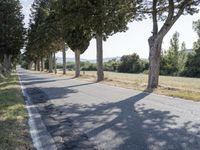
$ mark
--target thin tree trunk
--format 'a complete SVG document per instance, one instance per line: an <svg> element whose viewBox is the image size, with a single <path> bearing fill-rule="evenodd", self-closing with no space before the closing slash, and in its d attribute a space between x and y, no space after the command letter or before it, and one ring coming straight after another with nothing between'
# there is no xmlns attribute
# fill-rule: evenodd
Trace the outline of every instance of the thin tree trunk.
<svg viewBox="0 0 200 150"><path fill-rule="evenodd" d="M56 57L56 53L54 53L53 55L54 59L53 57L54 63L54 73L57 74L57 66Z"/></svg>
<svg viewBox="0 0 200 150"><path fill-rule="evenodd" d="M40 60L38 58L37 63L37 71L40 71Z"/></svg>
<svg viewBox="0 0 200 150"><path fill-rule="evenodd" d="M2 64L0 62L0 78L2 76L3 68L2 69Z"/></svg>
<svg viewBox="0 0 200 150"><path fill-rule="evenodd" d="M80 50L75 50L75 58L76 68L74 69L76 69L75 73L75 77L79 77L80 75Z"/></svg>
<svg viewBox="0 0 200 150"><path fill-rule="evenodd" d="M32 66L33 63L31 61L28 65L28 68L26 69L31 70Z"/></svg>
<svg viewBox="0 0 200 150"><path fill-rule="evenodd" d="M37 71L37 64L35 60L34 63L34 70Z"/></svg>
<svg viewBox="0 0 200 150"><path fill-rule="evenodd" d="M148 87L146 88L151 89L153 89L158 87L159 80L160 64L161 51L162 39L156 40L157 41L149 39L150 54L149 55L149 72Z"/></svg>
<svg viewBox="0 0 200 150"><path fill-rule="evenodd" d="M8 72L8 68L7 70L8 66L7 68L8 63L7 65L8 61L8 59L6 54L4 54L4 57L2 67L3 72L2 72L4 76L7 76Z"/></svg>
<svg viewBox="0 0 200 150"><path fill-rule="evenodd" d="M53 71L53 65L52 52L50 52L49 57L49 73L52 73Z"/></svg>
<svg viewBox="0 0 200 150"><path fill-rule="evenodd" d="M66 51L65 42L63 46L63 52L62 50L63 54L63 74L66 74Z"/></svg>
<svg viewBox="0 0 200 150"><path fill-rule="evenodd" d="M44 69L44 58L42 58L41 61L41 70L43 73Z"/></svg>
<svg viewBox="0 0 200 150"><path fill-rule="evenodd" d="M97 52L97 80L98 82L104 80L104 76L103 65L103 40L102 35L97 34L96 37Z"/></svg>
<svg viewBox="0 0 200 150"><path fill-rule="evenodd" d="M8 55L8 67L7 65L8 69L8 73L10 74L13 68L12 69L12 65L11 58L12 60L12 55Z"/></svg>
<svg viewBox="0 0 200 150"><path fill-rule="evenodd" d="M4 76L6 76L10 74L12 69L11 61L12 55L8 55L4 54L4 57L2 67L2 72Z"/></svg>

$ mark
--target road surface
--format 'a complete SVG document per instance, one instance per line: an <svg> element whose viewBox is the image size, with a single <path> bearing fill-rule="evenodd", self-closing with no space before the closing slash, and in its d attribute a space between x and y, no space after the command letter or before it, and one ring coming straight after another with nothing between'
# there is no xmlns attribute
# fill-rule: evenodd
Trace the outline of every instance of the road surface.
<svg viewBox="0 0 200 150"><path fill-rule="evenodd" d="M22 84L23 84L31 100L30 106L34 106L39 114L41 115L41 119L35 124L39 126L41 120L43 124L46 128L45 130L41 129L40 138L39 140L44 144L51 137L56 147L51 149L68 150L152 150L200 150L200 103L181 99L151 94L95 83L91 83L70 78L55 76L44 73L35 73L30 71L26 71L22 69L18 69ZM42 135L47 135L46 138L42 139Z"/></svg>

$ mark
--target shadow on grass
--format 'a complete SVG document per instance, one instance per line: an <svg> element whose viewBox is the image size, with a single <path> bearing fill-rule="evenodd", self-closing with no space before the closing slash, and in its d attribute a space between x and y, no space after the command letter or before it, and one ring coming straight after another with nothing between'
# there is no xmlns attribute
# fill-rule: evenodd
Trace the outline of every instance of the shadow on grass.
<svg viewBox="0 0 200 150"><path fill-rule="evenodd" d="M18 81L12 81L10 82L6 82L0 83L0 88L4 88L8 86L12 86L19 85Z"/></svg>

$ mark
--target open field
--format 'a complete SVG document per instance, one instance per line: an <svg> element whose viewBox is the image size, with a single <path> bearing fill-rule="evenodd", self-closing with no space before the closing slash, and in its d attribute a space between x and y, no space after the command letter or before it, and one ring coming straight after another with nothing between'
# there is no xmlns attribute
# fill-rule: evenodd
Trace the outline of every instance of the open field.
<svg viewBox="0 0 200 150"><path fill-rule="evenodd" d="M0 79L0 150L15 150L13 149L20 150L27 150L32 149L32 143L30 138L28 126L27 121L28 117L27 110L26 112L24 101L19 84L18 79L16 75L13 75L5 79Z"/></svg>
<svg viewBox="0 0 200 150"><path fill-rule="evenodd" d="M196 78L175 77L164 76L160 76L160 81L159 88L152 92L159 94L170 96L178 97L191 100L200 101L200 79ZM148 75L142 74L135 74L121 73L109 72L105 72L105 81L101 82L102 83L111 85L116 86L133 89L142 91L146 91L147 82L148 78ZM96 77L96 72L94 71L84 71L86 72L81 71L81 78L91 81L95 81ZM68 71L67 74L69 76L74 76L74 72L72 71ZM62 74L62 71L59 71L59 74Z"/></svg>

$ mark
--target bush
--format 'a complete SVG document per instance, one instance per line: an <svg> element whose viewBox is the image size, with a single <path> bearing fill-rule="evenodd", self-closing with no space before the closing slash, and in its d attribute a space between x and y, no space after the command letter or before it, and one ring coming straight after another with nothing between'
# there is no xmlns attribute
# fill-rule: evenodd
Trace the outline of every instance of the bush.
<svg viewBox="0 0 200 150"><path fill-rule="evenodd" d="M189 54L186 62L185 69L186 70L184 70L182 75L189 77L200 77L200 48L199 48L194 52L196 53L190 54Z"/></svg>
<svg viewBox="0 0 200 150"><path fill-rule="evenodd" d="M135 53L131 55L125 55L121 57L120 62L118 69L119 72L130 73L139 73L143 72L143 71L148 69L148 65L149 66L147 61L142 60L138 57L140 56L138 55Z"/></svg>

